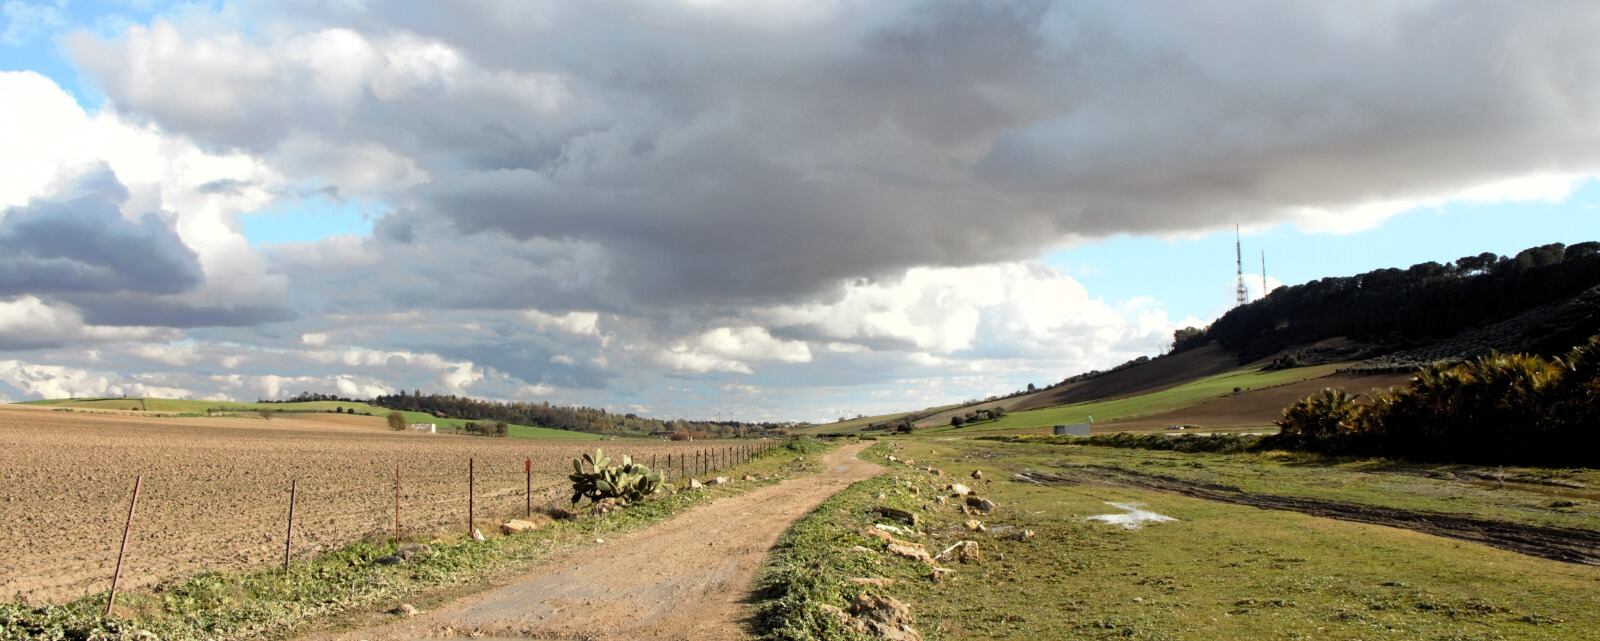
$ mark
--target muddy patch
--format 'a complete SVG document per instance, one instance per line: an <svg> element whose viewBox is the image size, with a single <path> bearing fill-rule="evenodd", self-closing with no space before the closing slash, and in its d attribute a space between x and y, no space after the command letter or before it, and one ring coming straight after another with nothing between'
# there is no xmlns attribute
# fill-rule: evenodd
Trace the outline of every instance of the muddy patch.
<svg viewBox="0 0 1600 641"><path fill-rule="evenodd" d="M1053 485L1067 485L1091 482L1177 493L1189 497L1269 509L1293 511L1321 517L1407 529L1433 535L1480 543L1531 556L1578 564L1600 565L1600 531L1519 524L1458 514L1423 512L1317 499L1249 493L1230 486L1195 482L1177 478L1102 466L1070 466L1058 473L1024 470L1028 482Z"/></svg>
<svg viewBox="0 0 1600 641"><path fill-rule="evenodd" d="M1087 516L1087 520L1117 525L1129 530L1136 530L1148 523L1156 523L1176 521L1178 519L1140 508L1141 504L1129 503L1105 502L1109 505L1122 511L1122 513L1116 513Z"/></svg>

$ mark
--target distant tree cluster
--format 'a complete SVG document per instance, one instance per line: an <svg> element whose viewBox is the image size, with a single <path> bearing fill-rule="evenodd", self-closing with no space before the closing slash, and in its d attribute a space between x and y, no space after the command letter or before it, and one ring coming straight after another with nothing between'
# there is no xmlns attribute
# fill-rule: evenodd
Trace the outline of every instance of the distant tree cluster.
<svg viewBox="0 0 1600 641"><path fill-rule="evenodd" d="M1002 418L1005 414L1005 410L1000 407L994 407L992 408L975 410L962 415L951 416L950 425L954 427L961 427L965 425L981 422L996 420Z"/></svg>
<svg viewBox="0 0 1600 641"><path fill-rule="evenodd" d="M257 402L264 403L296 403L326 401L331 401L353 403L363 402L361 400L329 394L303 391L294 396L284 399L262 399Z"/></svg>
<svg viewBox="0 0 1600 641"><path fill-rule="evenodd" d="M670 435L682 432L720 438L754 437L785 433L787 425L774 423L746 423L734 421L704 421L664 420L642 417L632 413L620 414L596 408L551 405L547 402L538 403L489 401L451 395L422 394L419 390L414 392L379 396L369 401L375 405L396 410L421 412L441 417L537 426L595 433L661 434Z"/></svg>
<svg viewBox="0 0 1600 641"><path fill-rule="evenodd" d="M1353 276L1325 278L1299 285L1279 288L1266 297L1229 311L1205 330L1186 328L1174 334L1174 352L1194 348L1213 340L1250 362L1287 348L1341 336L1370 341L1414 342L1454 335L1464 329L1509 318L1534 307L1576 295L1600 284L1600 243L1586 242L1567 246L1558 243L1529 248L1510 258L1488 253L1460 258L1452 263L1426 262L1403 269L1381 269ZM1573 335L1551 336L1540 352L1555 353L1591 334L1594 328L1575 328Z"/></svg>
<svg viewBox="0 0 1600 641"><path fill-rule="evenodd" d="M1377 394L1364 404L1342 390L1330 389L1304 399L1286 409L1278 423L1282 428L1282 436L1269 446L1291 446L1326 452L1405 457L1410 459L1501 464L1513 463L1600 466L1600 365L1600 340L1599 336L1555 359L1526 354L1494 354L1451 366L1435 365L1420 371L1407 385Z"/></svg>

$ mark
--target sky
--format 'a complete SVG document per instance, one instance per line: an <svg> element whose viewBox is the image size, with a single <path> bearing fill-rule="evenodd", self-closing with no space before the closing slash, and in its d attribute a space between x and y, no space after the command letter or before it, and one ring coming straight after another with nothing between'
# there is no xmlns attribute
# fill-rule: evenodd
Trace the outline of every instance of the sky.
<svg viewBox="0 0 1600 641"><path fill-rule="evenodd" d="M128 395L247 400L321 392L363 397L403 390L594 406L661 417L818 421L982 398L1163 352L1176 328L1206 325L1232 305L1236 224L1253 297L1267 288L1360 271L1597 238L1600 183L1600 6L1583 1L1522 5L1426 0L1386 3L1006 2L703 0L579 3L520 0L207 2L8 0L0 2L0 242L0 400Z"/></svg>

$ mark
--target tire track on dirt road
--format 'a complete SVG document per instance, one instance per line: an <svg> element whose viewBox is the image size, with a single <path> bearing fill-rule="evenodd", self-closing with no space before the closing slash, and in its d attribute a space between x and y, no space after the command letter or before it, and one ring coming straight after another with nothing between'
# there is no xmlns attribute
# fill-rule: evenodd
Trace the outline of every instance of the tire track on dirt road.
<svg viewBox="0 0 1600 641"><path fill-rule="evenodd" d="M757 576L772 547L791 524L852 483L880 474L885 468L855 458L870 443L858 443L835 450L822 457L823 471L713 502L653 526L611 539L602 544L559 556L506 585L450 603L434 611L376 628L313 636L309 639L336 641L412 641L436 639L640 639L730 641L749 638L744 625Z"/></svg>

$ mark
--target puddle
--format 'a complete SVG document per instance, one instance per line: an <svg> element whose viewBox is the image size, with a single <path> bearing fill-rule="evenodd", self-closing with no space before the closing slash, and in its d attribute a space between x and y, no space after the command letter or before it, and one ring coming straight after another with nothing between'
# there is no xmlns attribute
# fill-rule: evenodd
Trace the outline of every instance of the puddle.
<svg viewBox="0 0 1600 641"><path fill-rule="evenodd" d="M1088 520L1120 525L1126 529L1139 529L1145 523L1151 523L1177 521L1174 518L1138 508L1138 504L1106 502L1106 504L1124 511L1124 514L1107 514L1088 516Z"/></svg>

